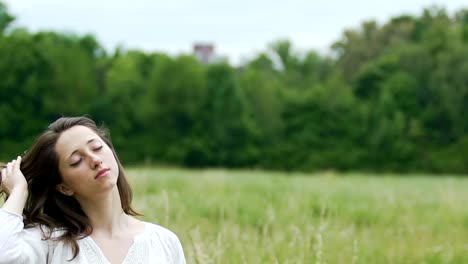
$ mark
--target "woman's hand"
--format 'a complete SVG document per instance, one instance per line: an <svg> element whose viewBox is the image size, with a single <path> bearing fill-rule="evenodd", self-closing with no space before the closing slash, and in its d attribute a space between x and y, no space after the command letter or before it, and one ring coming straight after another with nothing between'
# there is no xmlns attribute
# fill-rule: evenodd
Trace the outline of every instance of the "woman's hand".
<svg viewBox="0 0 468 264"><path fill-rule="evenodd" d="M19 155L17 159L12 161L7 164L6 168L2 169L1 174L2 181L1 188L9 194L8 198L3 205L2 209L21 216L28 196L27 182L23 174L20 169L21 159Z"/></svg>
<svg viewBox="0 0 468 264"><path fill-rule="evenodd" d="M1 189L10 194L15 190L22 191L27 190L27 182L23 174L20 169L21 159L18 155L17 159L11 161L11 162L7 163L6 167L1 170Z"/></svg>

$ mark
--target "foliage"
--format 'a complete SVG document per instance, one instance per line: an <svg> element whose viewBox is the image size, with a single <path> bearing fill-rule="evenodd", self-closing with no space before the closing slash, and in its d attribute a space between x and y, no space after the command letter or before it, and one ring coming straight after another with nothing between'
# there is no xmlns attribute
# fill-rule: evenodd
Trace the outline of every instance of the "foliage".
<svg viewBox="0 0 468 264"><path fill-rule="evenodd" d="M165 54L130 50L120 47L109 54L92 35L81 36L55 32L30 32L26 29L13 27L11 23L15 19L0 2L0 110L2 121L0 128L0 159L7 160L23 152L42 129L59 116L87 114L110 129L112 138L123 161L133 163L160 163L196 167L259 167L284 170L340 170L457 172L468 173L466 156L463 151L468 135L468 123L465 116L468 111L468 13L464 8L451 15L443 8L432 6L424 9L420 15L399 15L380 25L375 21L365 21L356 29L347 29L331 47L333 52L329 57L313 51L298 51L289 40L278 40L271 43L253 59L238 67L223 63L204 65L191 55L169 56Z"/></svg>

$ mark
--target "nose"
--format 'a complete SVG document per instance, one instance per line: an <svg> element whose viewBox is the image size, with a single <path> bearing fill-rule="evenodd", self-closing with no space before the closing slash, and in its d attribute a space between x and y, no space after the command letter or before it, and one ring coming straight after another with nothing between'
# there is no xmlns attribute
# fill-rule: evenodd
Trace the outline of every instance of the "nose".
<svg viewBox="0 0 468 264"><path fill-rule="evenodd" d="M91 167L94 168L99 167L102 163L102 159L98 155L92 154L90 156Z"/></svg>

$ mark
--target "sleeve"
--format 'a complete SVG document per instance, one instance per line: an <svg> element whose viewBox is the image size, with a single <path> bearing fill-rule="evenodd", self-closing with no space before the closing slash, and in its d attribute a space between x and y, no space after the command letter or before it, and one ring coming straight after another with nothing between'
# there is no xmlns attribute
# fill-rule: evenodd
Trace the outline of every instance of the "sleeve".
<svg viewBox="0 0 468 264"><path fill-rule="evenodd" d="M42 240L41 231L37 229L24 229L22 216L12 213L0 208L0 264L24 264L28 263L41 264L46 264L48 247L46 242Z"/></svg>
<svg viewBox="0 0 468 264"><path fill-rule="evenodd" d="M170 231L168 235L169 244L171 248L173 262L171 263L178 264L186 264L186 262L183 249L180 241L178 237L174 233Z"/></svg>

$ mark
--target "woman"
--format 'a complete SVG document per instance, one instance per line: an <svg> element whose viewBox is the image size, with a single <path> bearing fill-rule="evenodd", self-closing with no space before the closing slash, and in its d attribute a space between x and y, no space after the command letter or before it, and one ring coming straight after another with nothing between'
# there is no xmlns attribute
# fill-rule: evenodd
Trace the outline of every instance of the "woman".
<svg viewBox="0 0 468 264"><path fill-rule="evenodd" d="M39 136L31 148L25 155L10 162L1 170L2 190L9 195L0 211L0 263L105 263L175 263L180 264L185 262L184 254L179 240L175 234L160 226L138 220L133 216L139 215L131 208L132 193L122 166L106 133L87 117L63 117L51 124L46 131Z"/></svg>

